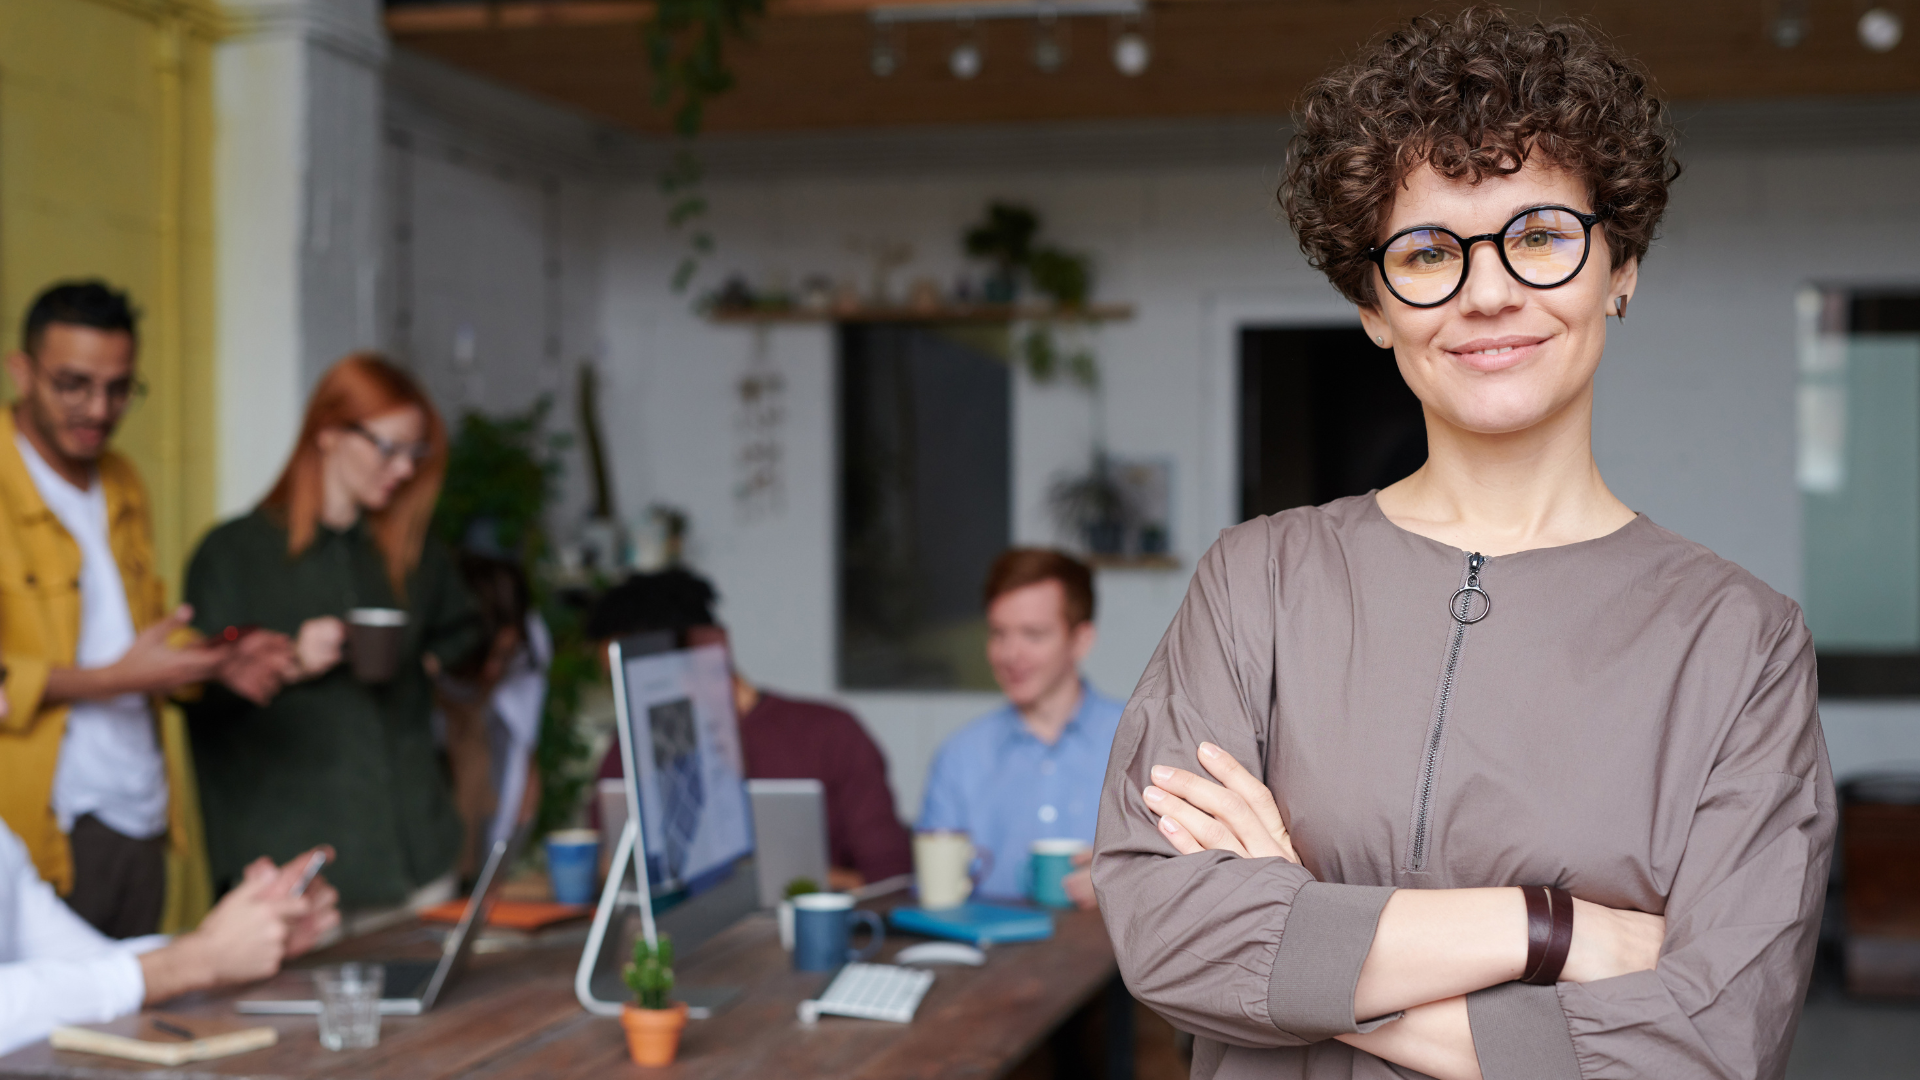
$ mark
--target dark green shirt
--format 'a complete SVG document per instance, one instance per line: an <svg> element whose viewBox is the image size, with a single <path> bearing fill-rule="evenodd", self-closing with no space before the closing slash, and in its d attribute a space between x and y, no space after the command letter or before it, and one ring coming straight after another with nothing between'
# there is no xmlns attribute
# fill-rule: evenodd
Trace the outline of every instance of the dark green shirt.
<svg viewBox="0 0 1920 1080"><path fill-rule="evenodd" d="M396 604L379 550L363 524L340 533L321 527L308 550L289 559L287 531L260 510L217 527L202 541L188 568L185 600L194 606L194 625L206 634L246 624L295 636L304 620L326 615L343 617L354 607L405 607L409 614L398 675L382 686L361 684L345 663L319 677L290 686L261 708L215 685L187 709L212 870L216 883L235 882L248 862L262 854L282 862L317 843L332 843L339 859L325 871L346 908L392 905L453 867L462 831L430 728L431 690L421 659L428 652L454 663L476 646L480 637L471 602L445 549L429 540L407 585L408 604Z"/></svg>

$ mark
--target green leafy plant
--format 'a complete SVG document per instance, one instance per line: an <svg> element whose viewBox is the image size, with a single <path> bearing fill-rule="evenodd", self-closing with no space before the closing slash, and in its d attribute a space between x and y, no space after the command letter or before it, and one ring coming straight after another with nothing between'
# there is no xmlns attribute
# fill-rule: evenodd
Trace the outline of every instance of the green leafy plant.
<svg viewBox="0 0 1920 1080"><path fill-rule="evenodd" d="M810 878L800 877L792 880L785 887L783 894L785 899L791 899L797 896L821 892L818 882Z"/></svg>
<svg viewBox="0 0 1920 1080"><path fill-rule="evenodd" d="M541 521L562 469L560 454L572 441L566 433L545 431L553 402L546 394L524 412L493 417L473 410L463 414L449 448L447 467L432 521L434 534L455 548L468 541L476 523L492 531L486 541L530 564L543 554Z"/></svg>
<svg viewBox="0 0 1920 1080"><path fill-rule="evenodd" d="M668 936L660 935L655 943L649 943L644 936L637 937L633 945L632 961L623 968L623 980L634 995L637 1006L642 1009L663 1010L671 1006L670 998L674 983L672 942Z"/></svg>
<svg viewBox="0 0 1920 1080"><path fill-rule="evenodd" d="M541 783L535 829L541 835L571 823L589 782L583 767L591 748L577 726L581 693L600 673L577 608L561 602L540 572L548 550L541 524L562 472L561 452L572 444L570 435L545 429L553 401L544 396L525 412L492 417L473 411L463 416L450 446L447 469L432 522L434 534L453 547L478 538L521 565L532 588L533 600L553 635L554 655L548 674L548 692L534 755ZM486 537L474 537L477 525L488 531Z"/></svg>
<svg viewBox="0 0 1920 1080"><path fill-rule="evenodd" d="M696 275L700 262L715 250L713 235L705 223L710 206L702 190L703 168L688 144L702 131L707 103L734 87L735 77L725 58L727 40L747 38L752 21L765 15L766 0L655 0L653 16L643 29L643 43L654 77L653 99L657 107L670 111L674 132L684 141L660 177L660 187L668 202L668 227L686 236L687 247L671 278L675 292L683 292Z"/></svg>
<svg viewBox="0 0 1920 1080"><path fill-rule="evenodd" d="M1026 268L1032 249L1032 241L1039 228L1039 218L1031 209L1015 204L995 201L988 204L986 220L966 230L963 240L968 255L992 261L1003 272L1012 273Z"/></svg>
<svg viewBox="0 0 1920 1080"><path fill-rule="evenodd" d="M1092 280L1091 261L1085 257L1056 248L1047 247L1035 250L1027 262L1028 270L1036 289L1050 298L1061 307L1070 309L1084 307L1090 295Z"/></svg>

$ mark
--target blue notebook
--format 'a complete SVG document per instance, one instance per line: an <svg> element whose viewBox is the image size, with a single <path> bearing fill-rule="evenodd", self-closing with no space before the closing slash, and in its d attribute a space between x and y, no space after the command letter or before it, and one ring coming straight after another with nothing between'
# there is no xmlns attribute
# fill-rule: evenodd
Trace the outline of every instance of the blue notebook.
<svg viewBox="0 0 1920 1080"><path fill-rule="evenodd" d="M1053 932L1053 919L1049 913L1028 908L975 903L967 903L955 908L931 911L916 907L895 908L890 914L890 922L896 929L921 935L962 941L984 947L995 943L1031 941L1049 938Z"/></svg>

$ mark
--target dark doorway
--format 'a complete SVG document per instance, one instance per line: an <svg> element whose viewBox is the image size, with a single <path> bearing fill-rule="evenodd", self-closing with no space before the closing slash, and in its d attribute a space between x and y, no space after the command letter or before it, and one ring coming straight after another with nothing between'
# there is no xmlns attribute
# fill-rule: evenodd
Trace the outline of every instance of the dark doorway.
<svg viewBox="0 0 1920 1080"><path fill-rule="evenodd" d="M1244 520L1298 506L1313 505L1387 486L1416 470L1426 459L1425 427L1420 403L1403 382L1390 351L1377 348L1358 327L1247 327L1240 330L1241 446L1241 515Z"/></svg>
<svg viewBox="0 0 1920 1080"><path fill-rule="evenodd" d="M1010 387L1004 332L986 334L981 328L877 323L843 325L840 330L840 686L847 689L981 690L995 687L984 659L986 636L979 591L990 563L1009 543L1011 502Z"/></svg>

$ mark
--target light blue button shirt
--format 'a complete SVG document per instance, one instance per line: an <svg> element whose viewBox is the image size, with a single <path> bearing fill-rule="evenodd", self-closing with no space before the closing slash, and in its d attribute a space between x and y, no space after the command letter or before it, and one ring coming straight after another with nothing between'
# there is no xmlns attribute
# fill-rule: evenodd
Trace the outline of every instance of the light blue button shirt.
<svg viewBox="0 0 1920 1080"><path fill-rule="evenodd" d="M1046 745L1025 728L1017 710L1010 704L974 720L947 739L933 761L918 828L922 830L958 830L968 833L976 847L992 853L992 865L975 894L986 899L1014 899L1024 895L1029 848L1033 841L1046 838L1074 838L1093 842L1101 790L1124 704L1098 694L1083 679L1081 705L1054 745Z"/></svg>

